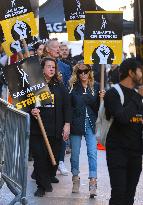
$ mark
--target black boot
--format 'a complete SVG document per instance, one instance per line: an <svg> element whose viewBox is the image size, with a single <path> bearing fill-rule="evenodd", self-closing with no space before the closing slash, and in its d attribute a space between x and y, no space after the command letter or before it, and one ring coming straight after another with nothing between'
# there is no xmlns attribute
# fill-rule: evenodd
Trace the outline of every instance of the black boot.
<svg viewBox="0 0 143 205"><path fill-rule="evenodd" d="M53 187L52 186L48 186L47 188L46 186L45 192L52 192L53 191Z"/></svg>
<svg viewBox="0 0 143 205"><path fill-rule="evenodd" d="M59 179L54 176L52 176L51 178L50 176L51 182L52 183L59 183Z"/></svg>
<svg viewBox="0 0 143 205"><path fill-rule="evenodd" d="M43 197L45 194L45 189L41 187L38 187L35 193L34 192L34 196L41 197Z"/></svg>

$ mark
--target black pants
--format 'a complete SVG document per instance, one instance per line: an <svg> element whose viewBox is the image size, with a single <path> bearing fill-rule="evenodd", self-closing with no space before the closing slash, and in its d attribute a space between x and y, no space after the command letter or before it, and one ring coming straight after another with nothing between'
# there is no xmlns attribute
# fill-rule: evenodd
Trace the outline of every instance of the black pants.
<svg viewBox="0 0 143 205"><path fill-rule="evenodd" d="M107 146L106 152L107 162L109 172L111 188L111 197L109 203L109 205L133 205L134 201L135 191L136 193L136 187L138 183L140 175L142 168L142 155L135 152L120 148L118 149L114 149Z"/></svg>
<svg viewBox="0 0 143 205"><path fill-rule="evenodd" d="M32 151L34 159L34 170L36 177L36 182L38 186L39 187L48 188L51 186L50 177L55 176L56 176L56 172L58 167L59 160L59 156L62 142L62 138L58 139L54 137L49 137L48 135L49 142L51 146L53 152L57 165L55 166L52 165L51 160L44 141L42 136L32 136Z"/></svg>

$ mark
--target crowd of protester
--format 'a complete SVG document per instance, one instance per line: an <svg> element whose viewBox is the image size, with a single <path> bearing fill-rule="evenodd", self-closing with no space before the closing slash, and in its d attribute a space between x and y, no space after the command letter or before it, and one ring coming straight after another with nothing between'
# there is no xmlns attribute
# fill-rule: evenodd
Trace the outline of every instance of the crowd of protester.
<svg viewBox="0 0 143 205"><path fill-rule="evenodd" d="M134 59L125 59L121 65L111 65L108 74L105 68L105 90L100 90L100 65L94 64L93 66L84 64L84 47L79 55L73 57L67 44L63 42L59 43L57 39L50 39L45 44L38 42L29 48L30 55L38 55L44 77L52 94L54 95L54 104L49 104L42 107L35 108L31 110L30 155L34 159L32 178L36 180L37 189L34 195L38 197L44 196L46 192L53 192L52 183L58 183L59 181L56 175L58 169L62 175L68 175L69 171L64 164L65 153L67 148L71 152L71 156L70 160L73 186L71 191L78 194L80 187L80 175L79 160L82 136L86 141L89 172L89 190L91 198L96 196L97 184L97 148L96 131L95 123L98 116L98 112L100 104L100 98L104 98L105 104L106 114L109 119L113 116L114 120L107 136L106 146L107 154L107 164L109 172L111 187L111 197L109 201L109 205L133 205L135 193L141 171L142 161L142 121L143 109L142 100L143 96L142 79L142 65ZM49 154L46 149L36 118L40 112L56 161L57 165L53 166L51 162ZM124 105L121 104L119 95L111 85L119 82L124 95ZM0 46L0 62L1 70L4 65L1 60L5 54ZM0 95L2 98L2 88L5 83L1 74L0 81ZM139 115L141 116L141 120L135 124L131 119ZM110 88L106 93L106 88Z"/></svg>

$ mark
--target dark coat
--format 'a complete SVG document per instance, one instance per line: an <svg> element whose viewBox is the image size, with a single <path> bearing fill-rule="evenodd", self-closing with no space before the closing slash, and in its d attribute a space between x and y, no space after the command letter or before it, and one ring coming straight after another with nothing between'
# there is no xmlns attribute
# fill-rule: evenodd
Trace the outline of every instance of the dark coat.
<svg viewBox="0 0 143 205"><path fill-rule="evenodd" d="M95 82L94 89L94 95L92 95L92 92L90 88L88 87L86 92L88 93L84 94L84 89L81 84L82 83L77 83L74 87L70 94L71 103L72 111L71 131L71 134L80 135L84 135L85 133L85 123L86 113L86 109L87 107L87 111L89 118L89 119L93 133L95 133L95 123L98 115L99 103L99 85L96 83Z"/></svg>
<svg viewBox="0 0 143 205"><path fill-rule="evenodd" d="M45 106L38 108L40 109L40 113L45 129L48 136L52 136L57 137L57 138L62 136L63 127L65 123L70 123L70 101L68 92L62 83L54 83L52 84L48 84L49 86L49 88L52 94L54 94L54 107L53 107L50 105ZM31 117L31 135L40 135L41 133L39 126L36 119L32 116Z"/></svg>
<svg viewBox="0 0 143 205"><path fill-rule="evenodd" d="M115 149L124 148L131 151L132 150L136 151L139 153L143 152L142 151L142 136L143 126L141 121L143 114L143 109L142 96L137 93L134 89L132 89L125 87L120 84L122 90L124 95L124 103L122 106L121 102L120 97L116 90L113 88L109 89L106 93L104 99L104 103L106 114L107 119L108 119L112 116L114 120L111 126L107 135L106 146L107 147L111 149Z"/></svg>

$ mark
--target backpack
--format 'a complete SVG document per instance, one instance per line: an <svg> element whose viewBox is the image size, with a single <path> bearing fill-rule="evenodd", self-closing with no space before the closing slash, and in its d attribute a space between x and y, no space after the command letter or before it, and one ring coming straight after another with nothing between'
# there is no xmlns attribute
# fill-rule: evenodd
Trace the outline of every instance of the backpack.
<svg viewBox="0 0 143 205"><path fill-rule="evenodd" d="M110 118L110 120L107 120L106 117L104 103L104 99L103 101L100 105L98 113L98 117L96 123L96 135L97 139L101 145L105 146L106 140L107 135L111 125L113 121L113 117ZM123 106L124 102L124 95L121 88L119 84L115 84L111 87L114 87L117 91L120 96L121 103Z"/></svg>

